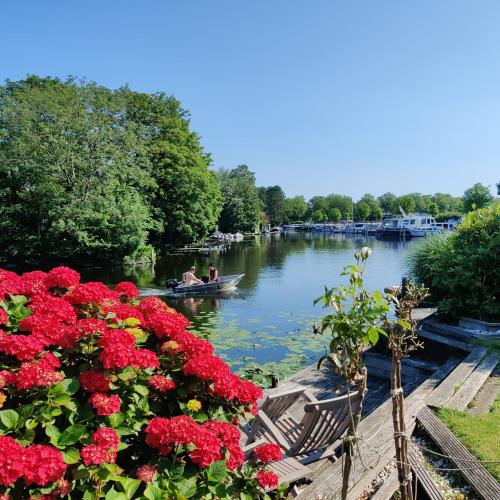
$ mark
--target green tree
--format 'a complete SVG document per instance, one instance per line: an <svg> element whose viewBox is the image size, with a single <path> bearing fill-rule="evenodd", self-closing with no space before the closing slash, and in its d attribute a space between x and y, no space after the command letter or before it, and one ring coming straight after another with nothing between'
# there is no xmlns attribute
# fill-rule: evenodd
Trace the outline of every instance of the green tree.
<svg viewBox="0 0 500 500"><path fill-rule="evenodd" d="M198 135L189 129L189 114L176 99L163 93L153 94L137 93L125 88L120 90L127 100L127 118L133 123L139 124L144 130L142 136L151 166L151 177L157 187L150 192L149 201L157 226L152 238L160 245L167 243L187 243L202 239L215 228L222 206L222 198L215 173L210 170L211 158L203 149Z"/></svg>
<svg viewBox="0 0 500 500"><path fill-rule="evenodd" d="M223 198L224 205L219 220L219 229L224 232L236 232L240 231L244 232L253 231L260 220L262 216L262 207L255 183L255 176L246 165L240 165L233 170L219 169L217 175Z"/></svg>
<svg viewBox="0 0 500 500"><path fill-rule="evenodd" d="M359 221L367 221L370 214L370 207L367 202L361 201L357 203L356 203L354 207L354 220Z"/></svg>
<svg viewBox="0 0 500 500"><path fill-rule="evenodd" d="M312 215L312 218L315 223L319 223L326 222L328 219L327 215L325 213L322 209L318 209L314 211Z"/></svg>
<svg viewBox="0 0 500 500"><path fill-rule="evenodd" d="M294 222L303 221L305 217L308 210L308 205L303 196L296 196L291 198L287 198L285 202L285 206L286 218L288 222Z"/></svg>
<svg viewBox="0 0 500 500"><path fill-rule="evenodd" d="M263 189L259 191L261 198L264 197L265 201L265 210L269 216L272 225L277 226L281 225L284 221L286 216L286 197L281 187L277 185L265 188L265 197Z"/></svg>
<svg viewBox="0 0 500 500"><path fill-rule="evenodd" d="M382 219L382 210L378 201L374 196L369 194L366 194L358 201L366 203L369 206L370 210L367 220L374 221Z"/></svg>
<svg viewBox="0 0 500 500"><path fill-rule="evenodd" d="M391 192L387 192L377 198L382 210L386 214L395 214L400 212L397 205L397 196Z"/></svg>
<svg viewBox="0 0 500 500"><path fill-rule="evenodd" d="M435 217L436 216L438 215L439 211L438 207L436 203L433 202L429 204L428 209L429 214Z"/></svg>
<svg viewBox="0 0 500 500"><path fill-rule="evenodd" d="M151 165L141 142L142 127L134 123L126 123L123 119L125 102L121 95L92 83L31 76L17 82L7 81L6 85L0 88L0 252L4 258L30 260L52 257L62 258L83 257L106 259L119 258L133 251L146 242L147 232L153 225L150 208L142 196L156 185L148 174Z"/></svg>
<svg viewBox="0 0 500 500"><path fill-rule="evenodd" d="M488 187L480 183L476 183L474 186L468 189L464 192L463 201L463 208L466 213L477 209L483 208L490 204L493 200L493 196L490 191Z"/></svg>
<svg viewBox="0 0 500 500"><path fill-rule="evenodd" d="M406 214L413 212L414 210L415 212L416 206L415 201L411 195L403 195L399 197L398 196L396 203L397 203L398 211L400 207Z"/></svg>
<svg viewBox="0 0 500 500"><path fill-rule="evenodd" d="M342 218L342 214L339 208L335 207L333 207L333 208L329 210L328 219L329 220L332 222L337 222L341 220Z"/></svg>

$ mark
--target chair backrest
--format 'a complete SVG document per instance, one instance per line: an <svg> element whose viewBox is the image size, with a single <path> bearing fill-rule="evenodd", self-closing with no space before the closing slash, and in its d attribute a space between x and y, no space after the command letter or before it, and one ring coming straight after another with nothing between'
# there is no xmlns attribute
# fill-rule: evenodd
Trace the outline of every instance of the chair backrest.
<svg viewBox="0 0 500 500"><path fill-rule="evenodd" d="M302 419L301 424L302 429L290 451L292 455L298 455L307 454L324 448L334 443L344 432L347 428L352 414L354 414L359 407L361 400L357 392L352 392L339 397L321 401L308 403L304 407L305 414Z"/></svg>
<svg viewBox="0 0 500 500"><path fill-rule="evenodd" d="M297 401L304 392L304 387L299 387L295 389L289 389L281 392L277 389L269 393L259 409L262 411L272 420L281 416Z"/></svg>

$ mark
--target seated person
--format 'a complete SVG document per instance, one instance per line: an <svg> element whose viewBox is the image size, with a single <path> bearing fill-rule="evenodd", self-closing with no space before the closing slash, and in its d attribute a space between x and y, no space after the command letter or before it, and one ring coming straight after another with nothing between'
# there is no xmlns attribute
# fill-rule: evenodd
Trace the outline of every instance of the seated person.
<svg viewBox="0 0 500 500"><path fill-rule="evenodd" d="M195 274L196 270L195 266L192 266L189 271L184 272L182 277L184 286L190 286L196 284L203 284L203 281L197 278L196 278Z"/></svg>
<svg viewBox="0 0 500 500"><path fill-rule="evenodd" d="M218 271L213 262L212 261L209 265L209 282L216 282L218 279Z"/></svg>

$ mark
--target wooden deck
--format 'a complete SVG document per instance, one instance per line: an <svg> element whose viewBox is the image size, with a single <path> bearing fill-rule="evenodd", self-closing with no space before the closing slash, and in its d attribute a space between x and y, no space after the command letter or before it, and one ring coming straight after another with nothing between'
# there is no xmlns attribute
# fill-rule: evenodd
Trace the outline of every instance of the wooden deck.
<svg viewBox="0 0 500 500"><path fill-rule="evenodd" d="M425 407L418 413L417 418L422 425L429 436L440 447L444 454L454 458L451 461L455 467L462 469L461 473L466 480L472 487L480 498L486 500L500 499L500 485L495 479L474 457L454 435L434 414L429 408Z"/></svg>
<svg viewBox="0 0 500 500"><path fill-rule="evenodd" d="M358 498L377 475L391 460L394 455L393 427L391 415L392 401L388 399L360 422L358 432L363 438L360 445L364 467L358 460L351 476L350 498ZM338 460L334 462L323 461L311 476L312 483L304 488L297 498L305 500L321 499L339 499L342 481L342 461ZM406 393L413 389L412 393L406 398L407 432L411 433L415 425L417 413L425 406L425 400L438 384L451 372L459 361L453 359L447 361L443 366L424 381L416 380L404 387Z"/></svg>

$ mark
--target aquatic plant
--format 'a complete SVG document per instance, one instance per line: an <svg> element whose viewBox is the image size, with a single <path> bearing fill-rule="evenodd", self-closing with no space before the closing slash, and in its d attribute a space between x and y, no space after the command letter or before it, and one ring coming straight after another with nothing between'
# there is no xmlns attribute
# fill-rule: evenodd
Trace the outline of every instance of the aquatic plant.
<svg viewBox="0 0 500 500"><path fill-rule="evenodd" d="M234 498L270 498L264 488L277 485L277 477L265 468L267 459L277 459L276 450L261 451L248 462L239 445L240 434L236 425L240 417L254 413L262 389L231 372L229 366L215 355L211 344L188 331L189 321L155 296L139 300L135 284L123 282L111 289L99 282L81 283L79 274L65 266L47 272L35 271L20 275L0 269L0 439L0 496L3 500L29 498L52 499L63 497L93 499Z"/></svg>

